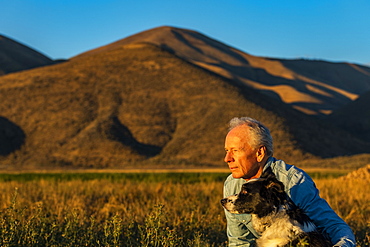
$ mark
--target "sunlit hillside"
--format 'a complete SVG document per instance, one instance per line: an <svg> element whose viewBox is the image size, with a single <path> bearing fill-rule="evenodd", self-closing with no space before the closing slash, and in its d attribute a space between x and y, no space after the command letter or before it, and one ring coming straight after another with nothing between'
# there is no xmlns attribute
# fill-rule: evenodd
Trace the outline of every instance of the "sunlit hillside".
<svg viewBox="0 0 370 247"><path fill-rule="evenodd" d="M370 149L370 141L352 136L351 131L339 128L335 122L313 117L295 109L277 97L268 97L271 93L244 85L236 78L226 77L199 65L205 61L197 64L180 56L177 51L136 38L130 42L116 43L80 55L62 63L0 76L0 89L0 165L2 169L53 168L109 168L166 167L223 167L224 141L228 121L235 116L249 116L259 119L271 129L275 144L275 156L293 162L355 154L368 153ZM204 43L201 51L198 43L189 41L195 51L207 53L209 49L224 49L221 43ZM217 66L225 72L232 60L228 61L237 53L228 54L222 68L220 60ZM159 34L169 31L166 27L158 30ZM174 33L187 31L169 30ZM234 70L230 68L229 73L233 76ZM255 62L263 58L253 58ZM185 41L178 36L179 41Z"/></svg>
<svg viewBox="0 0 370 247"><path fill-rule="evenodd" d="M306 114L319 115L331 114L335 109L356 99L365 92L370 90L370 68L354 64L342 63L333 63L322 61L276 59L254 56L229 46L195 31L164 26L139 33L111 44L79 55L84 56L116 48L126 44L141 42L147 42L158 46L173 53L183 59L233 81L238 84L253 88L267 96L277 99Z"/></svg>

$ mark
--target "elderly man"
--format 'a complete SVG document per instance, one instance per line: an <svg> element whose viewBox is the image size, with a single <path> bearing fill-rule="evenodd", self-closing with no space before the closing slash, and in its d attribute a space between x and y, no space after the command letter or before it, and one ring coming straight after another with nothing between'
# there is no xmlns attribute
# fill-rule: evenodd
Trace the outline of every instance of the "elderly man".
<svg viewBox="0 0 370 247"><path fill-rule="evenodd" d="M319 192L311 178L302 170L287 164L284 161L273 158L273 144L270 132L263 124L256 120L249 117L235 118L230 121L230 128L225 140L225 149L226 153L224 161L227 163L232 174L227 178L224 184L224 198L239 193L243 184L247 181L254 178L259 178L266 169L270 168L280 182L284 184L286 192L293 202L305 212L322 232L331 242L335 246L355 246L355 238L350 228L331 208L326 201L319 196ZM255 240L258 236L251 223L251 215L247 214L233 214L225 210L227 222L227 234L229 241L229 246L254 246Z"/></svg>

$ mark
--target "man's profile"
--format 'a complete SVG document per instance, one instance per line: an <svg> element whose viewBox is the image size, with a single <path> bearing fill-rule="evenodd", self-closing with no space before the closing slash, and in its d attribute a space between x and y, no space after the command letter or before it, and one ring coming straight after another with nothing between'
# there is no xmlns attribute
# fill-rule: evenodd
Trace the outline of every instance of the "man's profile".
<svg viewBox="0 0 370 247"><path fill-rule="evenodd" d="M226 136L225 141L225 156L224 160L227 164L232 174L225 180L224 187L224 198L239 193L242 187L247 181L260 177L265 170L270 169L277 179L284 184L285 191L288 196L299 208L303 210L316 226L329 240L333 246L355 246L355 238L353 233L349 226L336 214L326 201L319 196L319 192L311 178L302 170L286 163L273 157L273 141L269 129L260 122L252 118L247 117L233 118L229 124L229 131ZM227 234L229 242L229 246L254 246L256 239L260 237L253 227L250 214L234 214L225 210L225 214L227 221Z"/></svg>

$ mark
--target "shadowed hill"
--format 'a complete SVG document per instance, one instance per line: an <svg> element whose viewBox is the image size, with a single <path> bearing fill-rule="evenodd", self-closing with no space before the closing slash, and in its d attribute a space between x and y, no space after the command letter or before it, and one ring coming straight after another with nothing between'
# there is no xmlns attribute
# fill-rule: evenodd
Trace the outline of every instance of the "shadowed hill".
<svg viewBox="0 0 370 247"><path fill-rule="evenodd" d="M0 156L0 163L3 169L14 167L18 169L24 168L77 167L104 168L139 167L143 165L214 165L223 165L223 146L228 121L235 116L251 116L264 122L271 130L276 143L275 153L278 158L285 158L292 161L313 157L326 157L364 152L369 149L369 144L352 138L349 134L292 109L281 102L265 96L256 90L242 86L183 60L161 47L146 43L122 45L76 57L64 63L11 74L0 77L0 115L15 126L19 126L24 134L24 145L7 155Z"/></svg>
<svg viewBox="0 0 370 247"><path fill-rule="evenodd" d="M0 35L0 76L4 74L8 74L8 73L20 71L52 64L55 63L51 59L32 49L19 43L4 36Z"/></svg>
<svg viewBox="0 0 370 247"><path fill-rule="evenodd" d="M345 129L351 130L352 133L358 137L364 140L370 140L370 92L367 92L355 101L350 103L339 109L335 112L329 116L329 120L335 123Z"/></svg>
<svg viewBox="0 0 370 247"><path fill-rule="evenodd" d="M307 114L320 115L329 114L336 109L354 100L363 93L370 90L370 68L354 64L340 63L331 63L322 61L292 60L275 59L253 56L214 40L195 31L164 26L139 33L105 46L90 51L77 56L80 57L107 51L127 44L139 42L146 42L154 44L189 62L229 79L238 84L253 88L266 95L277 99Z"/></svg>
<svg viewBox="0 0 370 247"><path fill-rule="evenodd" d="M17 150L20 149L24 142L25 137L24 133L20 127L11 122L7 119L3 117L0 117L0 156L4 156L8 155Z"/></svg>

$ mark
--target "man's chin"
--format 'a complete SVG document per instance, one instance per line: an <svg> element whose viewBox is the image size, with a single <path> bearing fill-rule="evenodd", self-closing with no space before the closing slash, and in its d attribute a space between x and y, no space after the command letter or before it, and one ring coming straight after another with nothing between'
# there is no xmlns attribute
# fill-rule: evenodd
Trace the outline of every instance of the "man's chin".
<svg viewBox="0 0 370 247"><path fill-rule="evenodd" d="M243 174L240 174L240 173L236 171L232 171L232 174L233 178L238 179L238 178L242 178L243 176Z"/></svg>

